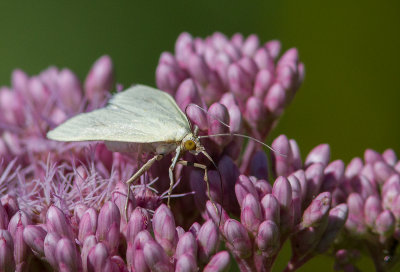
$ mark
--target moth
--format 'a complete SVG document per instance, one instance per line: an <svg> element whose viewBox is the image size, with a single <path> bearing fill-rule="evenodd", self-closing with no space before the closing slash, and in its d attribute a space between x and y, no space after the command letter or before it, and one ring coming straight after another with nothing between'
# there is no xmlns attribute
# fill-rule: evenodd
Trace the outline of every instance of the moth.
<svg viewBox="0 0 400 272"><path fill-rule="evenodd" d="M174 183L173 171L177 164L196 167L204 170L204 177L207 187L207 194L217 212L217 208L211 197L206 165L179 159L187 150L195 155L202 153L216 166L212 159L201 144L197 126L193 127L187 117L178 106L173 98L168 93L143 85L136 85L113 96L106 107L86 113L82 113L66 121L46 134L49 139L59 141L104 141L107 147L112 151L120 151L132 149L141 150L155 155L141 166L126 183L128 187L125 209L126 217L131 184L147 171L155 162L160 160L168 154L174 153L169 170L170 185L168 192L168 207L170 203L170 199Z"/></svg>

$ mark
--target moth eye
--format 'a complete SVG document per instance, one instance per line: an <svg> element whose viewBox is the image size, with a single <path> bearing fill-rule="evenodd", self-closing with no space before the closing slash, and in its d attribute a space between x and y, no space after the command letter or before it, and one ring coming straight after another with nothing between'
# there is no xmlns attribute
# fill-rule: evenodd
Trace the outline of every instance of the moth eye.
<svg viewBox="0 0 400 272"><path fill-rule="evenodd" d="M195 141L189 140L185 142L184 145L186 150L194 150L196 146L194 142Z"/></svg>

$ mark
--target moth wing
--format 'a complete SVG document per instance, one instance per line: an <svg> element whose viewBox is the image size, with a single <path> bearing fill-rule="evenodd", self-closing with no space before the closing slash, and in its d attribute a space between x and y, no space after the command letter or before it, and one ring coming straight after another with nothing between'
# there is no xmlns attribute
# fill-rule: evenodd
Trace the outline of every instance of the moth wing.
<svg viewBox="0 0 400 272"><path fill-rule="evenodd" d="M49 139L61 141L99 141L148 143L153 142L177 142L182 140L190 131L190 126L187 118L177 105L173 98L168 94L153 88L142 85L136 85L126 90L117 94L111 99L106 107L87 113L80 114L68 120L54 129L48 132L47 136Z"/></svg>

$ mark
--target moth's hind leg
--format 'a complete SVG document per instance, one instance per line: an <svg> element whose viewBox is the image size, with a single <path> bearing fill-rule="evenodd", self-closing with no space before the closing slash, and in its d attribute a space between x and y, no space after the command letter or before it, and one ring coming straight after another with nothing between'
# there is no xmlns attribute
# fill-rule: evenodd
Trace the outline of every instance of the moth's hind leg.
<svg viewBox="0 0 400 272"><path fill-rule="evenodd" d="M178 161L178 163L184 166L191 166L205 170L204 171L204 180L206 184L207 189L207 193L208 197L215 209L218 215L220 213L216 205L211 196L210 187L208 179L208 170L206 165L198 163L191 162L183 160L180 161Z"/></svg>
<svg viewBox="0 0 400 272"><path fill-rule="evenodd" d="M131 184L141 176L157 161L162 159L163 157L163 155L157 154L152 158L147 161L131 178L127 181L126 182L128 189L125 206L125 213L126 219L128 222L128 206L129 202L130 188Z"/></svg>

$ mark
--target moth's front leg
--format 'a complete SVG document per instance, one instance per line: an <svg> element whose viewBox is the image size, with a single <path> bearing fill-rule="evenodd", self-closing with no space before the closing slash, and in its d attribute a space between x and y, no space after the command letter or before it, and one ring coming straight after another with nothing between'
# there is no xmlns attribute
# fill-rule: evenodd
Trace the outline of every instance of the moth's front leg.
<svg viewBox="0 0 400 272"><path fill-rule="evenodd" d="M176 153L169 168L169 172L170 186L168 192L168 197L167 204L169 208L170 206L170 198L172 193L173 185L174 185L173 170L175 169L176 163L177 163L179 158L181 154L181 148L178 146L176 150Z"/></svg>
<svg viewBox="0 0 400 272"><path fill-rule="evenodd" d="M152 158L147 161L128 181L126 183L128 187L128 189L125 206L125 213L126 219L128 222L128 206L129 202L130 188L131 184L147 171L155 162L156 161L161 160L163 157L163 155L157 154Z"/></svg>

